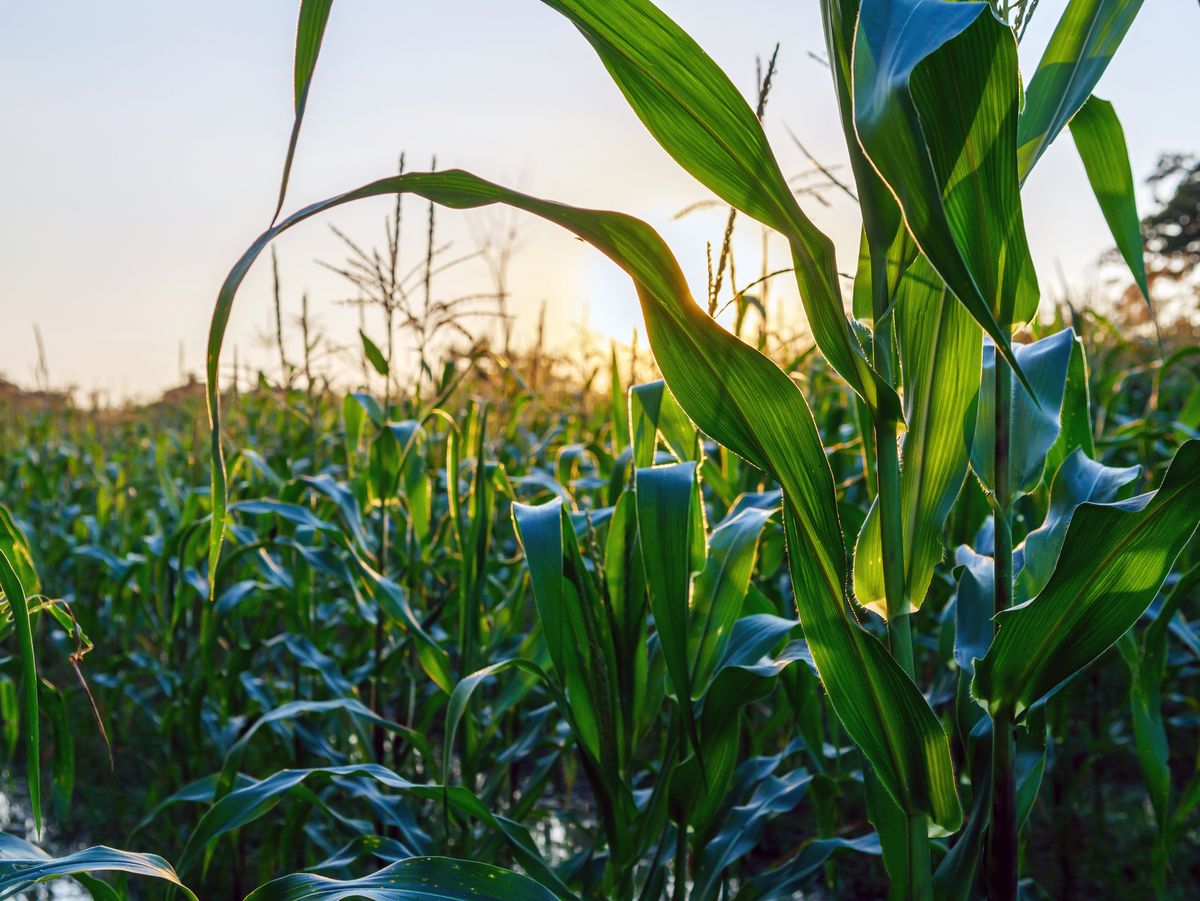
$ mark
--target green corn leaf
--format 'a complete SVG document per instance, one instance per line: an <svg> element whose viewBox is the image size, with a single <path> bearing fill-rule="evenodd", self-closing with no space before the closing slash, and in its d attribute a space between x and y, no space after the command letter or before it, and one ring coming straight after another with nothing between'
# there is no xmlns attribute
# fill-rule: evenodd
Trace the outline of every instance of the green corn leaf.
<svg viewBox="0 0 1200 901"><path fill-rule="evenodd" d="M1061 412L1061 425L1058 437L1047 454L1043 474L1043 481L1050 482L1073 450L1080 449L1089 458L1096 458L1088 379L1088 368L1086 354L1082 339L1076 335L1068 366Z"/></svg>
<svg viewBox="0 0 1200 901"><path fill-rule="evenodd" d="M653 136L680 165L724 201L786 236L791 246L799 290L813 336L829 362L870 406L893 418L901 416L895 392L872 370L845 317L832 242L804 215L782 173L756 115L720 67L680 27L648 0L626 0L618 5L600 0L544 0L547 5L566 16L591 44L627 101Z"/></svg>
<svg viewBox="0 0 1200 901"><path fill-rule="evenodd" d="M226 480L220 440L219 396L215 388L221 346L236 292L254 260L276 235L326 210L362 198L409 191L458 209L506 203L561 224L606 254L634 279L654 353L671 388L690 418L711 437L779 480L786 494L785 523L795 594L809 645L835 710L851 735L878 770L884 786L909 813L927 813L941 829L955 830L961 819L946 735L931 707L878 640L852 621L844 588L849 575L831 473L812 415L799 389L777 365L714 323L691 297L681 270L661 238L645 223L621 214L569 207L509 191L459 170L394 176L304 208L262 234L234 266L219 293L210 329L207 397L213 434L212 493L214 520L224 521ZM222 530L214 525L211 542L219 550Z"/></svg>
<svg viewBox="0 0 1200 901"><path fill-rule="evenodd" d="M812 775L801 769L780 776L768 775L756 785L750 800L733 808L712 839L706 842L700 854L692 897L698 901L713 901L719 897L722 890L722 876L731 865L753 851L772 817L784 815L795 809L803 798L812 782ZM748 761L742 766L747 769L760 763L761 758ZM780 759L776 757L764 762L773 769Z"/></svg>
<svg viewBox="0 0 1200 901"><path fill-rule="evenodd" d="M284 202L312 79L332 4L332 0L302 0L299 14L294 59L294 121L288 145L277 204L272 222L279 218Z"/></svg>
<svg viewBox="0 0 1200 901"><path fill-rule="evenodd" d="M693 557L692 548L696 538L696 463L681 463L637 470L635 484L637 519L650 605L669 678L694 749L699 757L702 752L691 702L693 691L689 653L689 615L692 593Z"/></svg>
<svg viewBox="0 0 1200 901"><path fill-rule="evenodd" d="M994 712L1004 707L1019 715L1097 658L1128 630L1152 601L1180 550L1196 530L1200 509L1200 441L1189 441L1179 449L1158 491L1109 505L1083 504L1074 512L1055 571L1044 589L1033 599L996 616L997 635L986 657L977 666L972 692Z"/></svg>
<svg viewBox="0 0 1200 901"><path fill-rule="evenodd" d="M843 131L857 190L857 194L864 225L863 240L854 284L853 315L863 321L872 321L874 317L872 298L872 258L881 272L886 271L886 297L894 298L907 268L915 257L916 247L909 236L895 198L862 150L854 124L852 55L855 29L859 14L859 0L822 0L821 7L827 52L833 76Z"/></svg>
<svg viewBox="0 0 1200 901"><path fill-rule="evenodd" d="M1081 449L1076 449L1061 466L1052 483L1048 510L1042 525L1028 534L1018 550L1020 566L1014 585L1014 595L1018 603L1037 595L1051 578L1072 516L1082 503L1104 504L1114 501L1119 490L1137 478L1142 470L1139 466L1123 468L1109 467L1088 458Z"/></svg>
<svg viewBox="0 0 1200 901"><path fill-rule="evenodd" d="M0 551L7 556L10 566L18 576L26 597L37 594L41 587L28 538L16 523L10 512L4 505L0 503Z"/></svg>
<svg viewBox="0 0 1200 901"><path fill-rule="evenodd" d="M1028 393L1013 388L1009 459L1010 483L1014 492L1028 493L1036 488L1041 480L1047 454L1058 438L1060 427L1060 413L1064 396L1069 363L1075 343L1073 330L1066 329L1031 344L1014 344L1015 357L1028 375L1031 387ZM971 465L977 477L989 490L994 484L995 402L994 345L988 344L984 346L982 379L976 407L977 415L971 451Z"/></svg>
<svg viewBox="0 0 1200 901"><path fill-rule="evenodd" d="M757 554L758 539L773 511L761 508L748 508L719 524L709 537L707 559L694 584L690 616L688 651L692 698L697 698L703 694L730 637L730 633L740 615Z"/></svg>
<svg viewBox="0 0 1200 901"><path fill-rule="evenodd" d="M1146 274L1142 234L1136 203L1134 183L1123 129L1111 103L1092 95L1070 120L1070 130L1090 183L1117 247L1130 270L1153 320L1155 316Z"/></svg>
<svg viewBox="0 0 1200 901"><path fill-rule="evenodd" d="M706 693L699 728L702 753L685 761L672 777L673 806L686 811L685 821L699 832L704 832L727 801L727 795L737 762L741 729L740 714L744 707L767 696L775 687L780 674L792 663L808 661L808 650L801 641L790 645L776 658L744 663L731 663L720 667ZM704 763L703 773L697 771L700 760Z"/></svg>
<svg viewBox="0 0 1200 901"><path fill-rule="evenodd" d="M296 873L272 881L256 889L247 896L246 901L338 901L355 898L377 901L427 901L440 898L462 901L555 901L556 896L543 886L526 877L505 869L478 862L441 857L418 857L399 861L373 874L355 879L339 880L308 873Z"/></svg>
<svg viewBox="0 0 1200 901"><path fill-rule="evenodd" d="M810 840L794 855L781 864L758 873L748 881L753 897L762 901L794 901L834 855L847 851L876 856L881 854L879 838L873 831L854 838L841 837Z"/></svg>
<svg viewBox="0 0 1200 901"><path fill-rule="evenodd" d="M1185 600L1200 584L1200 566L1194 566L1181 576L1160 608L1154 620L1145 632L1139 655L1135 644L1133 657L1129 660L1132 678L1130 696L1135 744L1160 833L1169 829L1170 819L1171 774L1169 764L1169 745L1162 705L1162 683L1166 675L1168 634L1171 621Z"/></svg>
<svg viewBox="0 0 1200 901"><path fill-rule="evenodd" d="M970 413L980 386L982 335L965 309L953 298L923 256L913 263L901 282L895 312L904 380L905 415L908 426L901 443L901 497L904 532L905 592L911 610L920 609L936 566L943 556L942 531L966 475L974 421ZM878 502L873 503L859 535L854 558L854 588L859 601L882 616L887 616Z"/></svg>
<svg viewBox="0 0 1200 901"><path fill-rule="evenodd" d="M11 898L40 884L64 877L107 872L123 872L163 880L174 884L192 901L197 901L195 894L183 884L168 862L157 855L124 851L102 846L91 847L62 857L54 858L27 842L14 836L0 833L0 898Z"/></svg>
<svg viewBox="0 0 1200 901"><path fill-rule="evenodd" d="M27 599L22 582L5 551L0 550L0 588L8 604L17 637L21 676L20 693L21 700L20 707L26 739L25 754L26 777L36 833L40 835L42 827L40 763L40 735L37 663Z"/></svg>
<svg viewBox="0 0 1200 901"><path fill-rule="evenodd" d="M998 21L985 3L948 3L923 0L863 0L855 41L854 62L855 125L863 148L900 203L910 233L939 274L1012 363L1020 379L1024 375L1009 346L1008 328L1034 317L1039 295L1024 229L1015 162L1015 133L1020 90L1015 43L1011 30Z"/></svg>
<svg viewBox="0 0 1200 901"><path fill-rule="evenodd" d="M583 748L596 762L601 759L601 739L597 703L589 676L591 649L580 637L586 634L581 606L588 601L575 590L568 591L564 577L565 535L574 541L574 531L559 498L536 506L514 504L513 515L517 534L525 554L542 632L558 681L563 687L572 716L573 729ZM462 691L461 684L454 691Z"/></svg>
<svg viewBox="0 0 1200 901"><path fill-rule="evenodd" d="M353 723L361 722L379 727L402 738L415 748L427 764L434 759L427 740L423 734L381 717L353 698L336 698L328 700L310 701L297 700L285 703L271 710L253 722L226 751L212 798L217 800L232 791L237 783L240 766L246 749L258 731L264 727L313 715L323 715L331 713L343 713L348 715ZM365 734L360 731L360 739L365 741Z"/></svg>
<svg viewBox="0 0 1200 901"><path fill-rule="evenodd" d="M387 377L389 373L389 369L388 362L379 348L364 332L360 330L359 334L365 356L377 373L382 376Z"/></svg>
<svg viewBox="0 0 1200 901"><path fill-rule="evenodd" d="M190 834L179 860L179 872L186 874L203 862L207 865L213 843L223 835L257 820L271 810L290 792L313 780L359 777L369 778L386 788L405 793L422 800L444 802L454 809L479 820L503 837L517 861L541 883L551 886L562 899L574 897L548 867L525 829L517 824L492 814L474 793L460 786L443 786L412 783L378 764L353 764L309 769L285 769L239 788L216 801L201 818Z"/></svg>
<svg viewBox="0 0 1200 901"><path fill-rule="evenodd" d="M994 612L994 560L991 556L980 554L966 544L956 550L955 558L957 581L955 608L956 623L954 652L959 668L970 675L974 673L974 661L986 654L993 635L992 619Z"/></svg>
<svg viewBox="0 0 1200 901"><path fill-rule="evenodd" d="M662 380L632 386L629 393L628 406L634 466L638 468L653 467L660 434L677 459L681 461L696 459L696 435L694 427Z"/></svg>
<svg viewBox="0 0 1200 901"><path fill-rule="evenodd" d="M1069 0L1025 93L1025 104L1019 119L1017 139L1020 178L1023 182L1043 152L1084 104L1107 67L1142 5L1142 0Z"/></svg>

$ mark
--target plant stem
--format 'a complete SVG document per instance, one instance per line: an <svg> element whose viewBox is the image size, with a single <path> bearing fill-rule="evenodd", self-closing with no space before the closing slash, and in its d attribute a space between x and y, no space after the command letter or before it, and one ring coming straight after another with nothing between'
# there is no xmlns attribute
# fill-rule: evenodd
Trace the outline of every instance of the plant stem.
<svg viewBox="0 0 1200 901"><path fill-rule="evenodd" d="M906 584L901 484L897 423L876 414L874 421L875 453L883 569L889 646L892 656L906 673L915 681L916 671ZM890 300L887 289L886 255L872 252L872 303L874 315L873 360L875 368L886 381L893 386L897 384L893 363L894 316L887 310ZM907 837L908 857L906 872L905 897L909 899L928 899L932 897L931 864L928 837L928 817L923 814L913 814L908 817Z"/></svg>
<svg viewBox="0 0 1200 901"><path fill-rule="evenodd" d="M1018 875L1015 774L1013 764L1012 710L1002 709L993 716L992 779L991 791L992 813L988 844L987 867L988 898L992 901L1011 901L1016 898ZM995 405L994 488L994 610L997 615L1011 606L1013 578L1012 562L1011 497L1009 458L1012 412L1012 377L1009 365L996 353L994 373Z"/></svg>
<svg viewBox="0 0 1200 901"><path fill-rule="evenodd" d="M1013 765L1013 741L1011 712L1002 709L993 716L992 815L989 837L987 870L988 898L992 901L1012 901L1016 898L1018 877L1015 773Z"/></svg>
<svg viewBox="0 0 1200 901"><path fill-rule="evenodd" d="M688 858L687 835L687 820L680 819L677 824L677 829L674 870L674 881L672 895L672 901L683 901L686 897L687 863Z"/></svg>

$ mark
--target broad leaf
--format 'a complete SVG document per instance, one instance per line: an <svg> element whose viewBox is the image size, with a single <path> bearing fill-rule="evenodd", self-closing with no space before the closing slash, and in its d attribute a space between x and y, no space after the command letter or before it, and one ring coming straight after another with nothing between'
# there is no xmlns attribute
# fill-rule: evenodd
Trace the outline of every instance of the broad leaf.
<svg viewBox="0 0 1200 901"><path fill-rule="evenodd" d="M938 273L1023 376L1009 348L1009 327L1033 318L1038 300L1036 280L1025 236L1016 170L1015 140L1019 93L1016 46L1011 30L994 17L985 3L920 0L863 0L855 42L854 62L855 124L864 150L898 199L910 233Z"/></svg>
<svg viewBox="0 0 1200 901"><path fill-rule="evenodd" d="M1035 489L1041 480L1047 454L1057 439L1060 428L1060 417L1069 363L1074 344L1074 333L1069 328L1030 344L1014 344L1017 359L1026 372L1031 383L1031 394L1013 386L1011 407L1012 413L1009 456L1009 483L1013 492L1027 493ZM986 488L994 488L995 432L995 354L993 345L985 344L983 352L983 373L976 410L977 414L971 453L971 467Z"/></svg>
<svg viewBox="0 0 1200 901"><path fill-rule="evenodd" d="M1118 249L1130 270L1152 317L1154 313L1146 274L1141 227L1137 211L1134 182L1123 129L1111 103L1092 95L1070 121L1070 129L1093 191Z"/></svg>
<svg viewBox="0 0 1200 901"><path fill-rule="evenodd" d="M1200 441L1189 441L1178 451L1159 490L1110 505L1084 504L1075 511L1053 575L1038 597L997 615L997 635L987 655L977 666L972 692L994 712L1005 707L1019 715L1097 658L1134 624L1156 595L1180 550L1196 530L1200 509Z"/></svg>
<svg viewBox="0 0 1200 901"><path fill-rule="evenodd" d="M1020 566L1015 578L1014 591L1017 602L1026 600L1039 593L1052 576L1071 518L1077 508L1085 502L1100 504L1114 501L1120 489L1138 477L1141 470L1139 466L1123 468L1108 467L1086 457L1082 450L1076 450L1061 466L1052 483L1049 507L1043 524L1028 534L1018 550Z"/></svg>
<svg viewBox="0 0 1200 901"><path fill-rule="evenodd" d="M651 610L670 681L694 749L698 755L702 753L691 703L693 694L689 650L689 619L692 592L693 556L692 549L698 538L703 542L703 526L697 515L696 465L692 462L637 470L635 491L638 528Z"/></svg>
<svg viewBox="0 0 1200 901"><path fill-rule="evenodd" d="M474 861L439 857L407 858L368 876L355 879L339 880L309 873L296 873L272 881L251 892L244 901L340 901L353 898L374 901L427 901L440 898L462 901L555 901L556 896L543 886L526 877L505 869Z"/></svg>
<svg viewBox="0 0 1200 901"><path fill-rule="evenodd" d="M773 510L760 508L748 508L722 522L709 536L707 557L704 567L695 580L690 615L688 650L692 695L695 699L703 693L730 638L730 634L740 614L755 562L759 537Z"/></svg>
<svg viewBox="0 0 1200 901"><path fill-rule="evenodd" d="M196 901L196 895L182 883L168 862L157 855L124 851L102 846L91 847L60 857L52 857L40 849L14 836L0 833L0 898L10 898L39 884L64 877L98 873L121 872L163 880L179 887L186 897Z"/></svg>

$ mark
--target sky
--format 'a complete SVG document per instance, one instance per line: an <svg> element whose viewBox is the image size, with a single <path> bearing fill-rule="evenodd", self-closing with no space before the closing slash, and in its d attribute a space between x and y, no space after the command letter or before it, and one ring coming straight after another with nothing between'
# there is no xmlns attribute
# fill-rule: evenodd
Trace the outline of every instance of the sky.
<svg viewBox="0 0 1200 901"><path fill-rule="evenodd" d="M295 1L208 0L200 5L143 0L8 2L0 4L0 375L28 385L38 360L33 328L41 330L51 382L115 400L152 397L188 371L199 373L215 294L228 269L271 218L291 119ZM725 213L716 207L677 219L679 211L710 196L651 140L578 32L537 0L342 0L334 5L289 188L288 210L392 173L403 151L409 168L460 167L531 193L579 205L617 209L645 218L670 242L697 294L705 284L705 242L720 243ZM766 129L786 174L812 168L788 130L827 166L844 165L844 148L828 73L816 0L659 0L661 6L709 52L749 97L755 89L755 58L781 43L779 68L767 110ZM1200 151L1200 124L1188 86L1200 83L1200 18L1194 0L1153 0L1145 5L1096 92L1113 102L1125 128L1135 177L1141 182L1162 150ZM544 302L550 342L569 350L583 326L625 342L641 320L630 283L612 264L555 227L522 217L509 281L516 343L530 342ZM1024 189L1024 216L1045 296L1054 295L1060 272L1080 291L1103 283L1095 261L1112 244L1069 137L1064 135L1043 157ZM299 227L278 241L284 308L290 318L307 292L315 321L335 344L353 347L359 320L344 282L316 262L342 262L345 250L326 222L366 247L381 246L389 200L370 200ZM229 329L225 358L270 367L275 357L264 337L273 330L270 267L260 261L242 287ZM850 201L834 192L801 202L813 220L835 240L841 270L852 269L858 242L858 213ZM438 237L449 258L470 253L495 216L439 213ZM488 267L476 258L436 278L434 296L450 297L490 289ZM1020 50L1027 79L1065 3L1042 0ZM415 267L423 251L423 201L405 206L408 262ZM742 273L758 271L761 231L744 225L734 246ZM800 315L795 289L776 279L780 315ZM779 243L770 249L772 267L787 265ZM290 354L299 353L296 329L289 324ZM366 329L380 341L380 325L373 316ZM473 328L495 329L495 321L480 318ZM1140 186L1143 210L1151 195Z"/></svg>

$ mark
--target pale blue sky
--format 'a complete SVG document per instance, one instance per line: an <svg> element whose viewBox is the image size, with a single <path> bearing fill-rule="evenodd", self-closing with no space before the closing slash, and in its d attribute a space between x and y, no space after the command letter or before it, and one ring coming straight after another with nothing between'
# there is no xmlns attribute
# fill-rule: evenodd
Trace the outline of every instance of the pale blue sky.
<svg viewBox="0 0 1200 901"><path fill-rule="evenodd" d="M187 368L199 371L214 294L229 266L270 217L290 122L291 58L296 4L290 0L213 0L200 4L143 0L14 2L0 4L0 335L0 374L28 383L34 366L33 323L43 330L53 380L120 396L147 396L176 380L181 340ZM660 228L695 285L704 285L704 241L719 241L723 218L719 210L674 222L673 213L706 194L647 137L583 39L555 13L533 0L444 0L434 3L341 0L335 3L289 193L289 209L389 173L401 149L420 166L435 152L441 166L459 166L546 197L633 212ZM808 55L823 50L817 5L811 0L659 0L749 94L754 86L754 56L782 42L780 70L768 109L767 128L787 173L810 165L788 140L785 123L827 164L843 159L828 72ZM1194 0L1149 0L1097 92L1113 102L1126 128L1135 175L1141 180L1161 150L1200 150L1200 127L1191 86L1200 83L1200 20ZM517 335L530 335L537 306L549 300L551 335L564 344L584 317L594 329L625 339L639 319L632 290L611 265L554 228L528 220L510 287L521 304ZM1050 149L1025 188L1025 215L1045 294L1056 284L1055 263L1082 286L1096 283L1095 257L1111 243L1068 137ZM298 312L300 292L309 290L321 323L339 342L355 341L356 314L331 302L345 292L312 259L340 259L341 250L324 224L300 228L279 243L288 306ZM263 364L272 360L258 339L270 316L268 267L260 265L245 282L226 347ZM850 268L857 241L857 215L851 204L830 193L831 208L805 203L814 220L835 238L842 269ZM332 221L365 243L375 243L387 201L338 212ZM1064 3L1043 0L1021 52L1030 72ZM441 282L443 295L486 287L487 271L479 264ZM445 213L441 234L463 252L473 243L466 215ZM746 227L740 245L743 271L757 270L758 231ZM408 221L424 215L414 202Z"/></svg>

